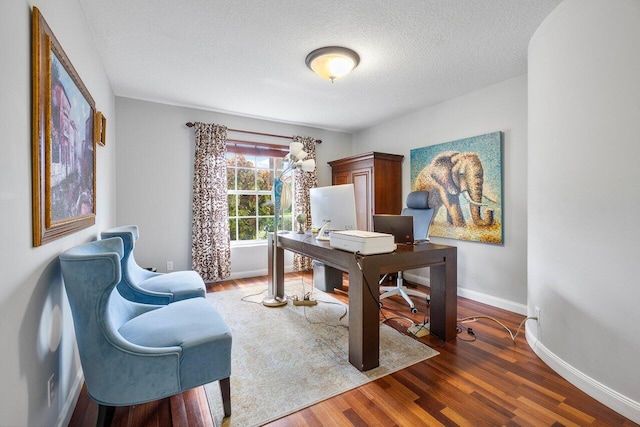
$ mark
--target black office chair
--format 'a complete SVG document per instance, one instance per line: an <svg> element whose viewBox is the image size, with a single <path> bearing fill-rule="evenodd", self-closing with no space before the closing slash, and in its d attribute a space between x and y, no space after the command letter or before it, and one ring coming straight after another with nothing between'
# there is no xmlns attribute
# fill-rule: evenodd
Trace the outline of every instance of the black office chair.
<svg viewBox="0 0 640 427"><path fill-rule="evenodd" d="M428 191L414 191L408 194L406 202L407 207L402 210L401 215L413 216L414 238L414 242L429 241L429 230L434 214L434 210L428 206ZM410 296L420 297L429 302L429 295L413 289L407 288L404 284L403 274L400 270L397 274L396 286L380 286L380 290L383 292L380 296L380 302L385 298L395 295L400 295L406 300L412 313L418 313ZM378 284L382 284L386 280L388 275L384 275Z"/></svg>

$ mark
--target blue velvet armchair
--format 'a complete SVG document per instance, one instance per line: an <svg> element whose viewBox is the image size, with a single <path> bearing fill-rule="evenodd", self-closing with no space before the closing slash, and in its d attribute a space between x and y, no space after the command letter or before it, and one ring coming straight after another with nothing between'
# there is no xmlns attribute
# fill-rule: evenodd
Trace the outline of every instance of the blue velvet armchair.
<svg viewBox="0 0 640 427"><path fill-rule="evenodd" d="M141 303L158 304L168 304L173 302L196 297L204 297L206 290L204 282L198 273L194 271L180 271L163 274L149 271L141 267L136 263L133 252L135 244L139 237L138 227L134 225L129 225L106 230L101 233L101 239L119 237L123 240L124 248L124 255L121 260L122 274L121 282L117 285L121 295L130 300Z"/></svg>
<svg viewBox="0 0 640 427"><path fill-rule="evenodd" d="M116 406L126 406L155 400L176 394L191 388L219 380L225 416L230 416L231 333L224 321L212 305L205 298L193 298L166 305L141 304L122 298L116 287L121 280L121 260L124 254L123 241L117 237L87 243L68 250L59 256L64 282L72 313L81 363L89 396L100 405L100 420L112 418Z"/></svg>

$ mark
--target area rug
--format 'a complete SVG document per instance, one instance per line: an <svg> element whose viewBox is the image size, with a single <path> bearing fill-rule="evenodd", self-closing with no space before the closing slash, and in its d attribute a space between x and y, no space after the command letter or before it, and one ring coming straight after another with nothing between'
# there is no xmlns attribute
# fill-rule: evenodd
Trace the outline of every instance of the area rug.
<svg viewBox="0 0 640 427"><path fill-rule="evenodd" d="M380 325L380 366L362 373L348 362L348 323L347 306L329 295L317 290L313 290L312 297L320 302L313 307L295 306L290 301L286 307L268 308L259 304L264 296L265 285L211 293L206 297L216 308L228 324L233 336L231 387L232 416L224 421L224 426L255 426L262 425L436 355L438 352L384 324ZM218 381L204 386L215 425L222 426L223 412ZM285 283L286 295L304 295L303 282L297 281Z"/></svg>

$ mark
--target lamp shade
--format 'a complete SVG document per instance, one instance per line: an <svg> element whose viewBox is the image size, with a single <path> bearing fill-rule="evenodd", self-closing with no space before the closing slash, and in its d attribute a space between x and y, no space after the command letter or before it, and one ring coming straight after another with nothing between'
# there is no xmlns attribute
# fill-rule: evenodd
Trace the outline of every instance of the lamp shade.
<svg viewBox="0 0 640 427"><path fill-rule="evenodd" d="M317 74L322 77L330 80L331 82L348 74L359 64L360 59L358 54L354 51L345 47L333 46L316 49L309 53L305 61L307 66Z"/></svg>
<svg viewBox="0 0 640 427"><path fill-rule="evenodd" d="M299 167L304 171L308 172L312 172L315 168L316 164L314 159L307 159L305 160L299 161Z"/></svg>
<svg viewBox="0 0 640 427"><path fill-rule="evenodd" d="M292 157L297 158L298 154L303 150L303 144L299 142L295 141L290 143L289 150L290 157Z"/></svg>

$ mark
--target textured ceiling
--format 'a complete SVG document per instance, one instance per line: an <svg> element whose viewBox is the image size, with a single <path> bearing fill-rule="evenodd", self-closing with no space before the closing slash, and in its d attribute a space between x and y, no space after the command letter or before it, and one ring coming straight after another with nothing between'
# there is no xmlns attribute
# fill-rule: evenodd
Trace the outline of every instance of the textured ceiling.
<svg viewBox="0 0 640 427"><path fill-rule="evenodd" d="M345 131L353 132L521 74L525 73L528 42L535 29L561 0L369 0L365 1L251 0L78 0L85 14L115 94L120 96ZM318 77L305 66L305 57L311 50L327 45L339 45L355 49L361 57L360 65L349 75L333 84Z"/></svg>

